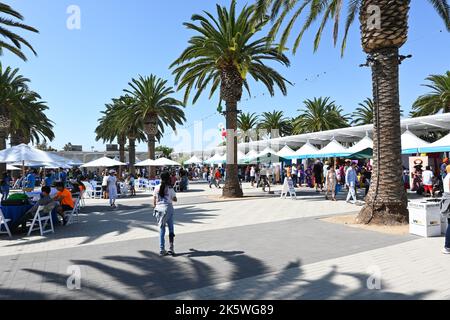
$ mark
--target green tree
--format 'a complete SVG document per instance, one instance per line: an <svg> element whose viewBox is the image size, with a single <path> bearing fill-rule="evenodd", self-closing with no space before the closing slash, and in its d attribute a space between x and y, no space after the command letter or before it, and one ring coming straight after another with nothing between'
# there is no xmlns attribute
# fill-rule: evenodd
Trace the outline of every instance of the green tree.
<svg viewBox="0 0 450 320"><path fill-rule="evenodd" d="M359 106L352 114L352 120L351 124L357 126L362 125L373 124L374 104L372 99L371 98L367 98L363 102L358 104Z"/></svg>
<svg viewBox="0 0 450 320"><path fill-rule="evenodd" d="M162 153L164 157L169 158L174 151L174 149L166 146L161 145L161 146L156 147L155 150L156 152L160 152Z"/></svg>
<svg viewBox="0 0 450 320"><path fill-rule="evenodd" d="M450 112L450 71L448 71L442 75L431 75L425 79L431 83L423 85L432 90L430 93L421 96L414 102L413 106L413 110L411 113L411 117L417 117L437 114L437 113L441 112L446 113Z"/></svg>
<svg viewBox="0 0 450 320"><path fill-rule="evenodd" d="M258 124L258 129L265 131L270 138L275 138L288 135L292 133L292 127L288 118L284 116L284 111L278 111L274 110L273 112L264 112L262 113L260 122Z"/></svg>
<svg viewBox="0 0 450 320"><path fill-rule="evenodd" d="M103 140L103 143L112 143L117 140L119 147L119 160L124 163L126 161L125 154L125 149L127 141L127 137L123 130L119 130L118 125L112 125L114 116L115 118L114 112L117 108L118 100L113 99L113 103L107 104L105 105L106 109L102 111L103 117L98 120L99 123L95 131L96 133L96 141Z"/></svg>
<svg viewBox="0 0 450 320"><path fill-rule="evenodd" d="M284 49L293 29L297 31L292 49L295 54L306 31L313 26L318 26L314 39L314 50L318 49L322 34L328 21L333 23L333 39L336 46L339 35L339 27L343 8L348 7L341 49L341 55L344 51L350 27L359 15L361 41L364 52L368 54L368 65L372 70L373 101L375 105L374 120L374 163L371 187L363 208L358 217L360 223L404 223L408 220L407 199L402 180L401 139L399 92L399 66L404 57L399 55L399 50L407 41L410 0L397 1L385 0L290 0L257 0L257 10L255 24L260 19L265 19L266 13L270 14L274 22L269 35L270 41L280 35L280 52ZM450 31L450 10L447 0L429 0L445 23L445 27ZM284 27L284 32L279 32L285 20L289 20ZM299 19L303 12L307 12L305 18ZM302 25L293 28L299 20Z"/></svg>
<svg viewBox="0 0 450 320"><path fill-rule="evenodd" d="M250 136L255 133L259 120L259 116L255 113L240 113L238 117L237 124L238 130L239 128L239 133L240 137L239 140L246 143L250 141Z"/></svg>
<svg viewBox="0 0 450 320"><path fill-rule="evenodd" d="M167 81L152 75L145 77L140 76L138 79L134 79L129 83L130 89L124 90L134 101L130 110L135 120L135 126L143 125L143 128L147 136L148 150L148 155L149 159L155 159L155 144L163 135L166 127L176 130L177 125L181 125L186 121L184 112L182 108L185 104L171 96L175 93L173 88L167 85ZM150 166L150 176L155 177L155 168Z"/></svg>
<svg viewBox="0 0 450 320"><path fill-rule="evenodd" d="M11 52L26 62L27 59L25 55L22 50L23 45L27 47L37 56L36 52L33 48L30 43L21 36L15 33L15 29L20 29L33 32L38 34L38 30L30 26L26 25L21 22L25 19L21 14L9 6L3 3L0 3L0 34L4 40L0 40L0 55L3 55L5 49L6 50ZM20 21L13 20L14 18ZM5 41L8 39L9 43Z"/></svg>
<svg viewBox="0 0 450 320"><path fill-rule="evenodd" d="M42 140L46 142L47 140L52 141L55 137L53 130L53 122L46 116L45 111L49 109L45 102L41 100L40 95L32 91L26 90L22 90L21 92L19 103L10 115L11 120L10 133L10 141L12 146L18 145L23 143L28 144L31 142L38 145Z"/></svg>
<svg viewBox="0 0 450 320"><path fill-rule="evenodd" d="M349 126L348 121L348 116L343 114L343 109L328 97L325 98L321 97L312 100L308 99L304 101L304 108L299 110L300 114L293 122L293 130L294 134L299 134L324 131L347 127Z"/></svg>
<svg viewBox="0 0 450 320"><path fill-rule="evenodd" d="M40 143L39 142L36 146L37 149L44 151L52 152L56 152L58 151L50 146L50 144L49 146L45 140L44 142Z"/></svg>
<svg viewBox="0 0 450 320"><path fill-rule="evenodd" d="M97 137L97 141L101 139L105 142L111 142L117 139L119 143L121 162L125 162L125 146L127 139L129 144L128 147L130 173L135 174L136 145L136 141L141 142L147 140L143 131L143 123L136 120L133 113L136 103L132 97L128 96L121 96L120 98L112 100L112 103L106 105L106 110L101 113L105 114L99 120L99 124L96 130Z"/></svg>
<svg viewBox="0 0 450 320"><path fill-rule="evenodd" d="M249 77L262 82L272 96L274 91L277 86L283 94L287 93L286 83L289 83L276 70L267 65L265 61L274 61L289 67L289 61L287 57L278 51L276 46L267 45L267 37L255 37L266 23L266 20L253 24L254 6L245 6L240 13L236 13L236 1L232 0L229 9L217 5L217 16L205 11L203 15L196 14L191 17L193 23L183 23L187 28L196 34L189 40L189 45L171 67L176 67L174 72L176 76L175 80L179 90L185 89L185 102L186 104L192 91L196 91L192 101L195 103L208 86L210 99L220 87L220 101L225 101L226 107L225 115L227 129L236 132L237 126L238 102L242 99L243 88L250 92ZM229 134L227 138L227 146L233 151L227 153L226 182L222 194L227 197L239 197L243 195L238 179L237 152L237 136Z"/></svg>

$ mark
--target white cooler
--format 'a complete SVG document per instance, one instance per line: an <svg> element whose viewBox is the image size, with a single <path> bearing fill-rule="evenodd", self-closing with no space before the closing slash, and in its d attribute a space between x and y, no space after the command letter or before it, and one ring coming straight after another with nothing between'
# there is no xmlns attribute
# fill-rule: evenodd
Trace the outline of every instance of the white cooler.
<svg viewBox="0 0 450 320"><path fill-rule="evenodd" d="M410 233L416 235L424 237L434 237L441 236L442 232L441 224L440 203L438 202L429 202L431 201L413 201L409 202L408 206L409 212L409 225Z"/></svg>

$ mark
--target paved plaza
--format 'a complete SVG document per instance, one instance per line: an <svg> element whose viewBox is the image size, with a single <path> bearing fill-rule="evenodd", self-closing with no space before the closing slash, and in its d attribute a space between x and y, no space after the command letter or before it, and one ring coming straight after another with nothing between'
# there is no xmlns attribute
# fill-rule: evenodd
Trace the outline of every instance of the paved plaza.
<svg viewBox="0 0 450 320"><path fill-rule="evenodd" d="M78 224L57 228L54 235L25 237L16 236L11 240L3 236L0 241L0 299L446 299L450 298L450 283L447 276L450 271L449 257L441 254L442 238L425 239L409 235L395 235L375 232L322 221L323 217L356 213L360 207L344 202L342 193L338 202L325 201L323 194L301 188L298 200L280 199L277 191L272 196L244 185L246 198L239 200L220 200L220 190L208 188L205 184L192 184L190 192L180 194L176 210L176 243L177 257L158 257L158 231L152 214L150 194L139 194L135 199L119 199L117 210L111 211L106 200L87 200ZM73 270L79 270L80 288L74 287Z"/></svg>

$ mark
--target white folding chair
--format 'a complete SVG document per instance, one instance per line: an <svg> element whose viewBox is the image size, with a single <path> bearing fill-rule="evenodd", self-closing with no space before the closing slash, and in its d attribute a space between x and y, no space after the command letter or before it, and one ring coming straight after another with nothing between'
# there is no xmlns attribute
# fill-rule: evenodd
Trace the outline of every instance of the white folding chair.
<svg viewBox="0 0 450 320"><path fill-rule="evenodd" d="M153 192L156 186L156 184L154 180L149 180L147 185L146 190L150 192Z"/></svg>
<svg viewBox="0 0 450 320"><path fill-rule="evenodd" d="M39 206L33 219L30 227L28 233L28 237L34 231L40 231L41 236L44 236L44 234L49 233L54 233L54 228L51 211L46 215L42 215L41 212L45 207L46 206ZM46 228L49 224L50 228ZM36 223L38 225L35 227Z"/></svg>
<svg viewBox="0 0 450 320"><path fill-rule="evenodd" d="M92 181L91 183L94 191L94 199L101 199L103 194L102 190L102 186L97 183L97 181Z"/></svg>
<svg viewBox="0 0 450 320"><path fill-rule="evenodd" d="M8 223L9 221L10 223L11 219L7 219L5 218L1 209L0 207L0 234L8 234L8 235L11 239L12 235L9 228ZM6 231L2 231L2 227L3 225Z"/></svg>
<svg viewBox="0 0 450 320"><path fill-rule="evenodd" d="M101 189L99 190L95 190L97 189L93 187L93 185L87 182L83 182L84 187L85 186L86 189L84 193L85 198L87 196L91 199L100 199L102 195L102 193Z"/></svg>
<svg viewBox="0 0 450 320"><path fill-rule="evenodd" d="M74 207L72 210L64 212L65 213L63 214L68 216L67 225L69 225L73 223L74 221L78 223L79 221L80 203L80 198L76 198L74 203Z"/></svg>
<svg viewBox="0 0 450 320"><path fill-rule="evenodd" d="M79 195L80 201L80 207L84 207L85 205L85 199L84 201L85 194L85 190L82 190L80 193L80 197Z"/></svg>

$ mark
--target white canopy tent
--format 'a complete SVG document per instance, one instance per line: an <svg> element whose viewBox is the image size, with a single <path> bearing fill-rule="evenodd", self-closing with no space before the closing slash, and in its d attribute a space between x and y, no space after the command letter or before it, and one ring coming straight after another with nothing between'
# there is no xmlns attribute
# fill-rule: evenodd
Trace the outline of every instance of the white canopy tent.
<svg viewBox="0 0 450 320"><path fill-rule="evenodd" d="M201 164L204 162L196 156L195 155L188 160L184 162L185 165L200 164Z"/></svg>
<svg viewBox="0 0 450 320"><path fill-rule="evenodd" d="M277 156L284 158L289 158L293 156L295 156L295 151L291 149L288 145L285 145L277 154Z"/></svg>
<svg viewBox="0 0 450 320"><path fill-rule="evenodd" d="M372 149L374 148L374 144L372 139L368 136L365 136L364 138L348 149L349 153L354 154L363 151L367 149Z"/></svg>
<svg viewBox="0 0 450 320"><path fill-rule="evenodd" d="M103 158L98 159L85 164L80 167L85 168L97 168L121 166L127 165L126 164L107 157L103 157Z"/></svg>
<svg viewBox="0 0 450 320"><path fill-rule="evenodd" d="M317 154L319 151L319 149L314 146L308 141L307 142L307 143L300 148L300 149L296 151L294 156L286 157L289 159L306 159L312 157L311 155Z"/></svg>
<svg viewBox="0 0 450 320"><path fill-rule="evenodd" d="M240 159L241 163L247 163L251 161L253 159L257 157L258 153L257 151L252 149Z"/></svg>
<svg viewBox="0 0 450 320"><path fill-rule="evenodd" d="M7 165L7 171L20 171L21 169L12 165L8 164Z"/></svg>
<svg viewBox="0 0 450 320"><path fill-rule="evenodd" d="M402 147L402 153L405 154L410 154L419 153L419 149L421 148L425 148L431 145L427 142L421 139L414 134L410 131L406 130L401 137Z"/></svg>
<svg viewBox="0 0 450 320"><path fill-rule="evenodd" d="M319 132L288 136L270 139L266 139L239 144L240 150L248 150L260 148L269 145L277 145L282 146L287 145L293 148L301 146L309 141L312 145L325 145L334 138L341 143L354 143L359 141L368 135L372 138L373 132L373 125L365 125L363 126L350 127ZM450 113L443 113L429 116L405 119L401 119L401 126L402 130L409 130L418 135L438 131L450 131ZM219 152L225 150L225 147L214 148ZM442 148L444 146L438 146Z"/></svg>
<svg viewBox="0 0 450 320"><path fill-rule="evenodd" d="M338 157L347 156L351 154L351 153L348 148L346 148L339 143L339 142L334 139L328 144L328 145L321 149L319 151L316 155L312 155L319 158L327 158Z"/></svg>
<svg viewBox="0 0 450 320"><path fill-rule="evenodd" d="M449 152L450 150L450 134L449 134L439 140L424 147L419 147L419 152L422 153L426 153L445 152Z"/></svg>
<svg viewBox="0 0 450 320"><path fill-rule="evenodd" d="M226 155L221 155L217 153L213 157L203 162L210 165L218 164L222 164L226 163Z"/></svg>

